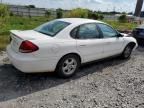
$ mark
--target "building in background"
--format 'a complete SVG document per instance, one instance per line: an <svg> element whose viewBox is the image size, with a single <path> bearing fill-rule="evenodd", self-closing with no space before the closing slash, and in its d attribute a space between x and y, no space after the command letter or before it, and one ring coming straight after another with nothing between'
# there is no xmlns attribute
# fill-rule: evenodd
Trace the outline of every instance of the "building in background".
<svg viewBox="0 0 144 108"><path fill-rule="evenodd" d="M46 16L46 12L49 11L50 11L51 15L52 16L56 16L56 10L54 9L50 9L48 10L44 8L37 8L28 6L14 5L8 5L10 11L13 15L24 16L31 16L29 17L38 16Z"/></svg>
<svg viewBox="0 0 144 108"><path fill-rule="evenodd" d="M32 8L24 6L16 5L10 5L8 6L10 11L10 12L14 14L14 15L23 16L45 16L46 11L45 8Z"/></svg>

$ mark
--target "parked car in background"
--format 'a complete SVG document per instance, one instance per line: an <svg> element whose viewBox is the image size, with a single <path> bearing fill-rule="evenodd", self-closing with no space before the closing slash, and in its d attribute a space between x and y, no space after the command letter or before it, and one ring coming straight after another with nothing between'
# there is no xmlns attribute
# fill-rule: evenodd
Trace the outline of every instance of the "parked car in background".
<svg viewBox="0 0 144 108"><path fill-rule="evenodd" d="M44 72L55 71L60 77L64 77L66 78L71 76L75 74L81 64L113 56L117 55L121 55L121 57L126 59L130 57L131 53L137 46L137 42L133 37L129 37L125 34L120 33L109 25L103 22L98 21L94 20L77 18L66 18L62 19L57 19L46 23L32 30L21 31L17 30L12 30L10 35L12 39L11 43L7 47L7 53L10 60L14 66L18 69L23 72L29 73L36 72Z"/></svg>
<svg viewBox="0 0 144 108"><path fill-rule="evenodd" d="M144 45L144 24L143 24L139 26L134 29L132 33L133 37L136 38L136 39L140 45Z"/></svg>

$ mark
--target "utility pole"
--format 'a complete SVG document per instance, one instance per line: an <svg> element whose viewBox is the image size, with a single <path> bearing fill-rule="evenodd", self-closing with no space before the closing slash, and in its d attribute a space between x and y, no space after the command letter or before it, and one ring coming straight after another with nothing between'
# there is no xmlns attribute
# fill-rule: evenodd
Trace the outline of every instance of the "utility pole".
<svg viewBox="0 0 144 108"><path fill-rule="evenodd" d="M1 0L1 4L2 4L2 0Z"/></svg>
<svg viewBox="0 0 144 108"><path fill-rule="evenodd" d="M135 10L134 16L139 17L141 13L142 5L143 7L143 2L144 0L137 0L137 2Z"/></svg>
<svg viewBox="0 0 144 108"><path fill-rule="evenodd" d="M113 12L116 12L116 7L114 6L113 8Z"/></svg>

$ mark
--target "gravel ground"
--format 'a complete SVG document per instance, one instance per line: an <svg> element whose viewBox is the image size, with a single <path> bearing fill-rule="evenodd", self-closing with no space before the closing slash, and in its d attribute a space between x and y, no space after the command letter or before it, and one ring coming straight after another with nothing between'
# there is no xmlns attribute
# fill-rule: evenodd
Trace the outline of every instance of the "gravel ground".
<svg viewBox="0 0 144 108"><path fill-rule="evenodd" d="M32 74L26 74L22 73L17 70L11 65L6 57L5 51L0 53L0 108L144 108L144 48L138 48L132 55L131 59L127 60L123 60L116 58L106 60L83 66L80 70L76 75L69 79L61 79L57 78L54 74L50 73Z"/></svg>

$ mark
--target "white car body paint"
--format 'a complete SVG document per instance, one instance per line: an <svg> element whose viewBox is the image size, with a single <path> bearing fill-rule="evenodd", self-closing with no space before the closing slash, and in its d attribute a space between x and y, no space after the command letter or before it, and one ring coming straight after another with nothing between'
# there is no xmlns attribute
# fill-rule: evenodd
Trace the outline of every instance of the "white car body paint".
<svg viewBox="0 0 144 108"><path fill-rule="evenodd" d="M11 44L7 46L7 53L10 60L14 66L18 69L23 72L29 73L36 72L48 72L55 71L57 64L62 57L70 53L75 53L79 55L81 59L81 63L84 63L99 59L100 59L118 54L121 54L128 43L132 42L136 43L135 49L137 47L137 43L135 39L131 37L126 37L126 33L124 37L115 38L103 39L96 39L92 40L90 39L82 40L74 39L70 36L70 32L76 27L82 24L91 23L104 23L99 21L94 20L75 18L66 18L64 19L58 19L58 20L67 22L71 23L71 24L57 34L56 36L52 37L37 32L33 30L20 31L16 30L12 30L11 33L12 40ZM39 47L39 50L31 53L23 53L19 52L19 47L23 40L28 40L35 44Z"/></svg>

